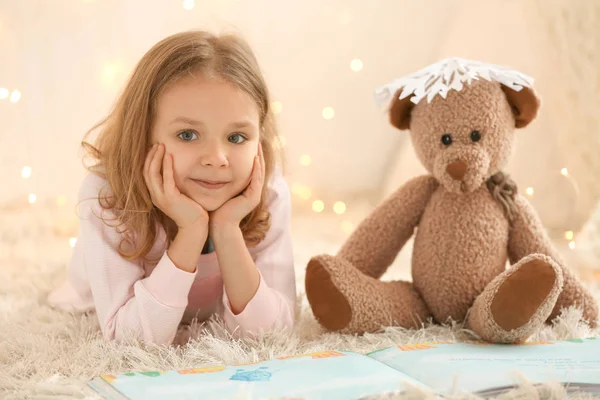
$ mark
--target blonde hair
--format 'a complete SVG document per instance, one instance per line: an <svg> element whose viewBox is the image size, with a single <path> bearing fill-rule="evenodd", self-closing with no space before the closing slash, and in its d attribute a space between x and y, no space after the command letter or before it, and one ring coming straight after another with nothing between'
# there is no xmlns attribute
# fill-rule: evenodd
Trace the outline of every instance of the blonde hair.
<svg viewBox="0 0 600 400"><path fill-rule="evenodd" d="M82 144L87 156L94 160L94 165L87 167L89 171L100 175L107 180L111 191L110 195L98 195L102 209L114 211L118 230L126 235L119 245L119 254L128 260L145 259L152 248L157 236L158 223L164 228L167 235L167 246L171 243L178 231L174 222L153 205L143 177L143 165L149 148L151 126L156 113L157 99L169 84L186 74L199 73L219 77L247 93L256 101L260 115L260 139L264 153L265 167L265 180L260 203L240 224L245 241L250 247L263 240L270 226L270 216L266 208L267 183L272 175L279 156L277 145L278 135L270 107L269 93L255 56L247 43L240 37L230 34L217 36L203 31L188 31L169 36L152 47L140 60L112 110L106 118L87 132ZM94 145L86 141L87 136L98 128L100 133ZM132 245L125 250L125 241Z"/></svg>

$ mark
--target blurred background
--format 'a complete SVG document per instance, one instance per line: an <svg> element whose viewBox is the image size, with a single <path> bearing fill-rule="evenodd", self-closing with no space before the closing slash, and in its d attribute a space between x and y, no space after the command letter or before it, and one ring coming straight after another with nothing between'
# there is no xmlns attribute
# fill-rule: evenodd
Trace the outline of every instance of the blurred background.
<svg viewBox="0 0 600 400"><path fill-rule="evenodd" d="M394 79L452 55L509 66L533 77L543 104L537 121L518 133L518 141L508 171L539 212L554 241L583 275L600 278L600 39L600 0L369 0L0 0L0 261L66 261L79 233L74 201L84 172L80 142L86 131L107 114L138 59L161 38L180 31L199 28L219 32L238 32L252 44L271 90L286 158L285 175L294 198L293 223L298 267L302 267L312 255L335 252L354 228L378 203L408 179L425 172L415 157L408 135L391 128L384 111L373 102L374 90ZM396 261L394 276L408 276L410 243Z"/></svg>

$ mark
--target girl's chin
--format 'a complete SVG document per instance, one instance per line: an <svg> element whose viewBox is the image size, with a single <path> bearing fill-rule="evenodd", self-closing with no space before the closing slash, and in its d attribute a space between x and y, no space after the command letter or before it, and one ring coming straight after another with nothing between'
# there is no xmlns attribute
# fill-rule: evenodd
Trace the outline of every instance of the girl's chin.
<svg viewBox="0 0 600 400"><path fill-rule="evenodd" d="M202 193L196 193L192 196L190 196L193 200L199 204L207 211L215 211L232 198L237 196L237 193L226 192L221 193L215 193L211 195Z"/></svg>
<svg viewBox="0 0 600 400"><path fill-rule="evenodd" d="M217 199L198 198L193 200L195 201L203 207L203 209L207 211L207 212L211 212L216 210L222 206L225 202Z"/></svg>

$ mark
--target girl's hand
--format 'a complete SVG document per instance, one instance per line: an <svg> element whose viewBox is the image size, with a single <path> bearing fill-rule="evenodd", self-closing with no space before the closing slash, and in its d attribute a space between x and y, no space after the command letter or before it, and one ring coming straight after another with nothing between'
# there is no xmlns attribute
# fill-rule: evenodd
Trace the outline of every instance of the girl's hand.
<svg viewBox="0 0 600 400"><path fill-rule="evenodd" d="M147 156L144 167L144 178L153 203L158 208L176 223L179 229L183 229L194 226L203 227L207 227L208 221L208 213L202 207L202 206L180 192L174 181L173 156L165 153L165 146L162 144L155 144L150 151ZM162 176L161 173L161 164L162 166Z"/></svg>
<svg viewBox="0 0 600 400"><path fill-rule="evenodd" d="M239 228L240 221L255 209L259 204L264 183L265 169L264 158L260 142L258 148L258 154L254 160L253 169L250 178L249 183L243 193L231 199L210 214L210 222L211 230L218 229L222 227L234 227Z"/></svg>

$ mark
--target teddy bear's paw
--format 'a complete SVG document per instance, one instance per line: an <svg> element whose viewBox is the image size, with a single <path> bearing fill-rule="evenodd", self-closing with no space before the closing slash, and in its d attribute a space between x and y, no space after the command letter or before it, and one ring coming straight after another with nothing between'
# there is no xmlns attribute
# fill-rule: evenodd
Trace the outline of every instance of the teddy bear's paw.
<svg viewBox="0 0 600 400"><path fill-rule="evenodd" d="M519 328L534 320L542 324L551 313L563 286L563 279L560 267L549 257L543 255L533 254L524 258L507 271L507 275L499 287L490 306L491 312L496 323L503 329L507 331Z"/></svg>
<svg viewBox="0 0 600 400"><path fill-rule="evenodd" d="M332 331L338 331L346 327L350 322L352 318L352 311L348 301L333 281L330 270L340 266L336 265L341 261L332 256L326 255L312 257L307 266L305 282L306 295L317 321L325 328Z"/></svg>
<svg viewBox="0 0 600 400"><path fill-rule="evenodd" d="M550 257L539 254L533 254L523 258L516 264L494 279L477 298L469 314L469 326L484 339L492 342L509 343L515 343L524 341L541 327L551 313L563 287L563 277L561 269Z"/></svg>

